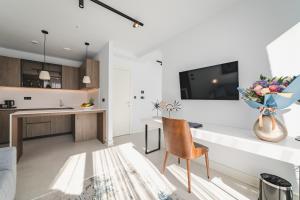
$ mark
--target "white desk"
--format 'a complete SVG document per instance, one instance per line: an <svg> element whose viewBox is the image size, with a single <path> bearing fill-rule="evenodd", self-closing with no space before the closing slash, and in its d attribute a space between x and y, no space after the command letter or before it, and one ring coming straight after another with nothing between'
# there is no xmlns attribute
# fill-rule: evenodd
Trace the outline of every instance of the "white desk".
<svg viewBox="0 0 300 200"><path fill-rule="evenodd" d="M257 138L251 130L242 129L229 127L225 126L220 126L204 124L204 127L195 129L191 127L191 132L193 136L194 141L199 142L204 141L243 151L269 158L288 163L294 165L299 187L300 187L300 142L291 137L288 137L284 140L278 143L265 142ZM151 119L143 119L144 123L157 128L159 127L162 128L162 120L159 118L155 118Z"/></svg>

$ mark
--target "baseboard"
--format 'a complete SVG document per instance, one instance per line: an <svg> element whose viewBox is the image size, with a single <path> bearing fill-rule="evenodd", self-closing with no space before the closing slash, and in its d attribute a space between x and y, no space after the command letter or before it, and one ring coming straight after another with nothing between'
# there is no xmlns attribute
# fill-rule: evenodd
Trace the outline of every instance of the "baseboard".
<svg viewBox="0 0 300 200"><path fill-rule="evenodd" d="M113 140L108 140L106 143L108 147L113 146Z"/></svg>
<svg viewBox="0 0 300 200"><path fill-rule="evenodd" d="M219 172L225 175L235 179L241 182L249 185L252 186L258 190L259 186L259 178L249 175L243 172L228 166L222 164L212 160L210 160L210 168ZM203 160L197 159L194 161L198 163L201 165L203 165L204 168L205 166L205 162L204 164ZM300 200L299 196L300 195L294 192L294 199Z"/></svg>
<svg viewBox="0 0 300 200"><path fill-rule="evenodd" d="M247 174L243 172L233 168L212 160L210 160L210 168L219 172L225 175L235 179L241 182L245 183L254 187L257 188L259 187L259 180L258 178ZM204 162L200 162L202 161L198 159L195 161L202 165L204 165Z"/></svg>
<svg viewBox="0 0 300 200"><path fill-rule="evenodd" d="M37 139L46 138L59 136L72 134L72 132L65 132L67 133L62 133L52 134L46 135L38 136L27 138L23 138L23 141Z"/></svg>
<svg viewBox="0 0 300 200"><path fill-rule="evenodd" d="M131 130L131 133L129 134L141 134L145 133L145 129L137 129L135 130ZM148 131L148 132L151 131L156 131L159 129L157 128L150 128L149 126Z"/></svg>

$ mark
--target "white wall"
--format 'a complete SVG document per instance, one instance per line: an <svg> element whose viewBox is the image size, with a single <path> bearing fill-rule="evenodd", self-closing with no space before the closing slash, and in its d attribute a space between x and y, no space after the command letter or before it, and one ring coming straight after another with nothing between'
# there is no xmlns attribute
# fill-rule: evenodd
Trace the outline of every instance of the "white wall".
<svg viewBox="0 0 300 200"><path fill-rule="evenodd" d="M185 70L202 67L238 60L239 64L240 87L247 87L259 78L259 74L271 75L275 67L283 69L288 69L287 65L274 65L270 66L268 57L267 46L300 21L300 1L294 0L254 0L250 1L244 1L237 5L220 13L216 16L209 19L195 28L188 31L168 41L162 45L162 50L164 58L163 79L163 100L180 100L180 96L179 77L178 72ZM177 113L176 116L192 121L205 123L209 123L243 128L250 129L257 117L258 112L248 107L242 100L238 101L217 101L195 100L182 100L183 110ZM257 178L260 172L270 172L284 177L296 185L295 174L290 170L293 166L245 153L235 151L211 144L206 144L210 146L210 158L215 161L231 168L237 169L243 173ZM296 124L300 114L299 107L290 113L297 113L298 117L294 116L287 125L291 123ZM300 131L292 130L297 126L289 126L290 136L299 135ZM299 63L288 70L294 74L299 74Z"/></svg>
<svg viewBox="0 0 300 200"><path fill-rule="evenodd" d="M100 71L99 69L100 76L99 74L100 80L100 90L99 97L97 100L100 107L106 109L107 111L107 118L106 122L107 132L107 137L105 138L106 142L108 145L112 145L113 143L112 121L111 102L111 66L110 68L111 62L111 56L112 42L108 42L100 51L95 57L94 59L98 60L100 63Z"/></svg>
<svg viewBox="0 0 300 200"><path fill-rule="evenodd" d="M59 107L60 100L62 100L65 106L78 107L80 106L82 102L87 102L87 95L88 95L87 91L64 90L54 89L50 89L28 88L6 87L0 87L0 103L3 103L4 100L15 100L16 106L21 109L22 108L48 108ZM24 97L31 97L31 100L24 100Z"/></svg>
<svg viewBox="0 0 300 200"><path fill-rule="evenodd" d="M155 61L161 59L161 55L156 52L152 52L148 54L138 58L123 50L118 49L114 49L112 68L125 68L131 71L131 92L130 96L131 106L131 111L130 128L132 133L143 132L144 130L144 124L142 123L142 119L147 118L151 118L152 116L156 116L156 111L153 111L153 106L152 102L161 101L162 99L162 66ZM144 94L140 94L143 89ZM139 98L144 95L144 99ZM136 99L132 98L135 96L137 97Z"/></svg>

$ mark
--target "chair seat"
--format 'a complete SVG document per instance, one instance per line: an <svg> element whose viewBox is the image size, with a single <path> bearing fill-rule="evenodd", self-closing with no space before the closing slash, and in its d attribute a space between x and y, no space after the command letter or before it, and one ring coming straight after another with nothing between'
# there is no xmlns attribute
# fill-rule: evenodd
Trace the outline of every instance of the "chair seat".
<svg viewBox="0 0 300 200"><path fill-rule="evenodd" d="M208 152L209 148L201 144L194 142L195 149L196 148L202 148L207 150Z"/></svg>
<svg viewBox="0 0 300 200"><path fill-rule="evenodd" d="M196 158L201 156L209 151L208 147L205 146L201 144L197 143L194 142L195 150L194 148L193 154L193 158Z"/></svg>

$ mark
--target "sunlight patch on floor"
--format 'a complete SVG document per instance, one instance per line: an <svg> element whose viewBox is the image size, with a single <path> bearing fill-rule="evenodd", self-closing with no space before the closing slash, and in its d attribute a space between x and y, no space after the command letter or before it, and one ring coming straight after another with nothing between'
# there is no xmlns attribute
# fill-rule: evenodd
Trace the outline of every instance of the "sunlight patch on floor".
<svg viewBox="0 0 300 200"><path fill-rule="evenodd" d="M250 199L246 197L229 186L224 183L221 178L217 177L215 177L210 180L198 176L192 173L191 172L191 177L192 193L200 199L207 200L213 200L217 199L228 200L248 200ZM177 165L173 164L167 167L167 168L177 179L179 181L184 185L187 186L187 173L185 169Z"/></svg>
<svg viewBox="0 0 300 200"><path fill-rule="evenodd" d="M84 177L85 168L86 160L86 153L80 153L82 154L77 154L70 157L69 158L61 169L56 177L54 182L51 188L53 190L58 190L66 194L74 195L78 195L82 193L83 189Z"/></svg>
<svg viewBox="0 0 300 200"><path fill-rule="evenodd" d="M117 199L145 199L143 200L158 199L164 196L170 196L175 191L175 187L156 169L152 163L141 154L134 149L134 145L131 143L124 144L106 149L93 152L93 171L95 176L99 177L100 183L99 187L103 190L108 191L105 195L101 196L102 199L106 199L113 195L117 197Z"/></svg>

